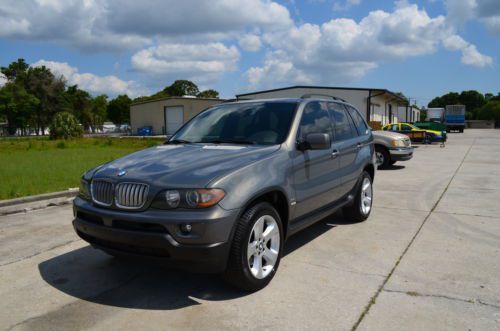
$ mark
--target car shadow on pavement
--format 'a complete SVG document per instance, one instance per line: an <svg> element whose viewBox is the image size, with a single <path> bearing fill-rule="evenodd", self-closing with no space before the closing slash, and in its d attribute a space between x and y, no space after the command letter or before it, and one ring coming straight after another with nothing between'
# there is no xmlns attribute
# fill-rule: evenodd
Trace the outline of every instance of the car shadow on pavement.
<svg viewBox="0 0 500 331"><path fill-rule="evenodd" d="M49 259L39 264L38 267L41 277L50 285L68 295L86 301L109 306L128 308L156 310L173 310L200 304L196 299L214 301L229 300L245 296L250 294L234 288L226 284L220 275L212 274L199 274L168 268L157 263L134 260L126 260L114 258L90 246L86 246ZM341 213L336 213L302 231L288 239L284 249L284 257L292 252L337 226L348 224L343 218Z"/></svg>
<svg viewBox="0 0 500 331"><path fill-rule="evenodd" d="M389 171L400 170L405 169L405 166L403 165L393 165L389 166L383 169L379 169L382 171Z"/></svg>

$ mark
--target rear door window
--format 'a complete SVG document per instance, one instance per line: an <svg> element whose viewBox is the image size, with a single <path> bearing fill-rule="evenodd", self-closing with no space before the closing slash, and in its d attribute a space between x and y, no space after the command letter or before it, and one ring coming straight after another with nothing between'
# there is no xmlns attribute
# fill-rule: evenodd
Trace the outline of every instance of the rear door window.
<svg viewBox="0 0 500 331"><path fill-rule="evenodd" d="M362 117L356 109L350 106L345 105L346 109L347 108L348 112L352 119L354 123L359 135L365 135L369 134L369 130L368 126Z"/></svg>

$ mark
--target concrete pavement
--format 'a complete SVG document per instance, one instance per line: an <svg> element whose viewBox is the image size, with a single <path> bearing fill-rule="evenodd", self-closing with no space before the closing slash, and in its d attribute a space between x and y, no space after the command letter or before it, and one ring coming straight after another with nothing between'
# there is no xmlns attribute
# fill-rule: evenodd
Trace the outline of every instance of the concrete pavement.
<svg viewBox="0 0 500 331"><path fill-rule="evenodd" d="M293 237L287 242L286 254L272 283L262 291L249 295L228 287L216 276L201 275L175 271L144 263L119 261L89 247L74 234L71 225L71 206L53 207L21 214L0 217L0 328L14 330L142 329L146 330L183 329L264 329L367 330L478 329L487 330L500 329L500 203L500 176L500 130L468 130L463 134L451 134L445 149L435 145L418 147L413 160L396 164L392 169L377 172L375 182L375 204L370 220L360 224L348 224L340 214L333 215Z"/></svg>

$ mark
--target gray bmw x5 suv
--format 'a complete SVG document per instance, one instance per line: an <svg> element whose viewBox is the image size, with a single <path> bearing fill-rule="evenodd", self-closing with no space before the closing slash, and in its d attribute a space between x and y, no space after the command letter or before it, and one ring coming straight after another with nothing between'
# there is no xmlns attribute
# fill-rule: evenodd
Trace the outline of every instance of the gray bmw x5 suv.
<svg viewBox="0 0 500 331"><path fill-rule="evenodd" d="M373 200L372 184L375 172L375 159L372 133L366 122L354 107L337 99L305 96L301 98L241 101L222 103L207 109L188 122L163 145L139 151L90 170L81 179L80 192L74 203L74 227L78 235L92 245L114 256L144 256L156 258L184 268L222 273L229 282L245 290L254 291L262 288L270 282L278 268L286 238L341 208L346 218L356 222L366 220L370 214Z"/></svg>

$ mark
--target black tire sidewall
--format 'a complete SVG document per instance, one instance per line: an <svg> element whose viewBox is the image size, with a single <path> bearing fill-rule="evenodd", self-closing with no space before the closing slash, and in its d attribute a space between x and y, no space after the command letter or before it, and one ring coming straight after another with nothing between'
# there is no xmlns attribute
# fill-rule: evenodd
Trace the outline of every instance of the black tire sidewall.
<svg viewBox="0 0 500 331"><path fill-rule="evenodd" d="M382 154L384 159L383 162L384 163L379 164L378 167L383 168L387 168L390 164L390 156L388 151L383 147L376 146L375 148L375 152L377 153L381 153Z"/></svg>
<svg viewBox="0 0 500 331"><path fill-rule="evenodd" d="M243 234L239 239L241 242L237 243L233 241L233 245L238 247L239 260L236 266L237 270L233 270L237 279L227 279L235 285L245 290L254 291L258 290L266 286L273 278L279 266L283 252L284 242L284 234L283 227L280 216L274 207L270 204L266 202L260 202L248 208L242 216L238 225L240 227L244 227ZM251 234L252 229L257 220L264 215L269 215L273 217L278 225L280 236L280 246L277 260L270 274L266 277L262 279L258 279L253 276L248 264L247 253L247 247ZM250 212L252 213L250 219L245 221L245 215ZM238 240L238 238L234 238L233 240Z"/></svg>

